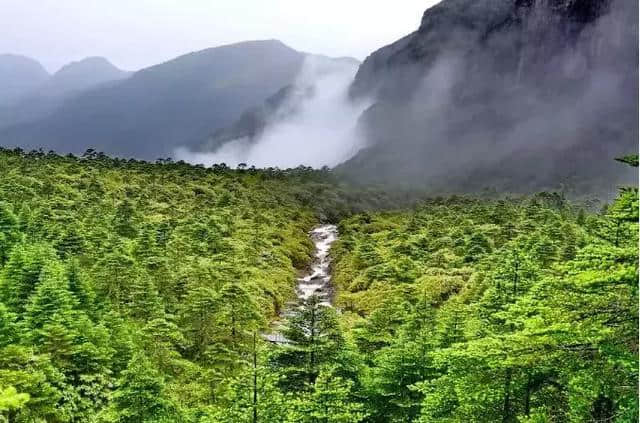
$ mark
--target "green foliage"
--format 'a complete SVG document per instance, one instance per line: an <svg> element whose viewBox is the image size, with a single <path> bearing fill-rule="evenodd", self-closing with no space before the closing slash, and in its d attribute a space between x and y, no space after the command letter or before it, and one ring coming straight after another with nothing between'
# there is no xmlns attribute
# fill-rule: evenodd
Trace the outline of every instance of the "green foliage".
<svg viewBox="0 0 640 423"><path fill-rule="evenodd" d="M324 370L318 376L313 385L312 391L293 400L291 405L292 411L288 414L291 421L307 423L355 423L362 422L366 417L363 405L354 400L351 382Z"/></svg>
<svg viewBox="0 0 640 423"><path fill-rule="evenodd" d="M5 389L0 389L0 413L13 413L23 407L28 402L30 398L28 394L22 393L18 393L14 387L9 387Z"/></svg>
<svg viewBox="0 0 640 423"><path fill-rule="evenodd" d="M334 274L339 294L337 300L360 352L367 355L361 391L371 422L467 422L636 421L638 409L638 354L637 350L638 298L638 191L625 187L603 215L585 216L565 201L551 195L540 195L531 199L491 201L460 198L430 200L414 211L369 214L344 220L340 225L341 237L335 247ZM388 271L377 271L383 263Z"/></svg>
<svg viewBox="0 0 640 423"><path fill-rule="evenodd" d="M117 388L111 398L111 409L106 413L113 421L125 423L136 423L172 421L179 420L175 404L167 397L165 381L156 369L152 367L147 357L139 353L133 356L126 370L122 372L117 384Z"/></svg>
<svg viewBox="0 0 640 423"><path fill-rule="evenodd" d="M478 199L459 197L429 199L416 203L416 194L383 195L371 189L354 190L341 184L327 170L206 168L163 160L155 164L112 159L96 152L81 159L34 152L0 150L0 363L0 419L18 423L39 422L231 422L340 423L365 422L529 422L636 421L638 410L638 189L622 188L616 200L596 215L573 205L558 193L543 193L527 198ZM322 220L339 223L340 237L331 251L335 309L324 305L316 297L292 306L297 270L307 267L313 249L307 231ZM261 334L275 327L277 317L286 344L277 346L262 340Z"/></svg>
<svg viewBox="0 0 640 423"><path fill-rule="evenodd" d="M336 313L334 309L323 304L318 296L312 295L297 308L293 310L287 319L283 334L289 343L276 351L272 358L272 365L287 377L280 383L286 391L294 392L302 390L306 387L314 384L320 370L330 364L334 365L346 348L344 339L339 326Z"/></svg>
<svg viewBox="0 0 640 423"><path fill-rule="evenodd" d="M633 155L628 155L618 158L614 159L620 162L625 163L633 167L638 167L639 163L638 156L637 154Z"/></svg>

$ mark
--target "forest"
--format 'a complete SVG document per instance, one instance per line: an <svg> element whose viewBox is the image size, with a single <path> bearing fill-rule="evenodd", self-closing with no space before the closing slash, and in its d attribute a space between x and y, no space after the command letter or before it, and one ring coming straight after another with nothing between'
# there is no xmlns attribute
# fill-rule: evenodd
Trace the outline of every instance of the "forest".
<svg viewBox="0 0 640 423"><path fill-rule="evenodd" d="M34 151L0 149L0 422L191 423L522 422L635 422L638 415L638 188L621 186L614 200L605 203L571 200L556 191L528 195L440 196L348 186L327 169L262 169L195 166L166 159L155 162L115 159L89 149L82 157ZM339 238L332 247L333 308L312 296L284 316L283 343L268 342L264 335L294 297L295 278L310 264L314 248L308 234L313 227L328 222L338 225ZM617 165L638 167L638 156L627 156Z"/></svg>

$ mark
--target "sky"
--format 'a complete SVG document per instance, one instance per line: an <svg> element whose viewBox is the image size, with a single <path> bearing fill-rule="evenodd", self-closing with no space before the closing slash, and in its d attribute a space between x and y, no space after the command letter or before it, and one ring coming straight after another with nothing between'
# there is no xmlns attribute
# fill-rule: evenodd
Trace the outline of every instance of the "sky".
<svg viewBox="0 0 640 423"><path fill-rule="evenodd" d="M135 70L165 61L182 54L210 47L248 40L265 39L278 39L296 50L332 56L350 56L362 60L371 52L417 29L423 12L438 0L326 0L320 1L296 0L0 0L0 53L22 54L38 60L52 73L64 64L90 56L103 56L122 69Z"/></svg>

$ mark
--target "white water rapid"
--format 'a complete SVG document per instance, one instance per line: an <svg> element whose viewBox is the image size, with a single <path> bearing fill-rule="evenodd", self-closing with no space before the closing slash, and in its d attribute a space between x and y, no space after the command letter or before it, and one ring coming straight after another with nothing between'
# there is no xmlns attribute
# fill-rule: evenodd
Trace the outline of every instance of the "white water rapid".
<svg viewBox="0 0 640 423"><path fill-rule="evenodd" d="M330 224L326 224L317 227L310 231L309 235L315 246L315 250L314 259L308 272L297 280L296 293L298 298L297 302L289 303L282 315L285 317L296 307L300 307L300 303L315 295L321 299L321 305L330 306L332 297L330 267L331 260L329 253L332 243L338 239L338 235L337 226ZM278 323L274 324L275 332L271 334L267 334L263 336L267 341L283 344L288 342L277 329Z"/></svg>

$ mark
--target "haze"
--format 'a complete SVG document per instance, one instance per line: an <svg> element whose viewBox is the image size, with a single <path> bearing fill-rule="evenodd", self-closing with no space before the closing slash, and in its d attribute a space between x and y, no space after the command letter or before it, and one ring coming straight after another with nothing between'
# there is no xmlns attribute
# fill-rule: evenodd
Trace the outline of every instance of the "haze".
<svg viewBox="0 0 640 423"><path fill-rule="evenodd" d="M361 60L376 49L405 35L417 26L424 10L438 1L434 0L405 0L398 2L355 0L327 0L323 2L303 2L295 0L237 0L232 2L213 0L191 0L187 2L175 0L113 0L109 1L85 0L33 0L2 0L0 19L0 53L14 53L29 56L38 60L50 71L55 71L66 63L89 56L104 56L122 69L135 70L164 61L184 53L224 44L253 39L278 39L298 50L335 56L351 56Z"/></svg>

